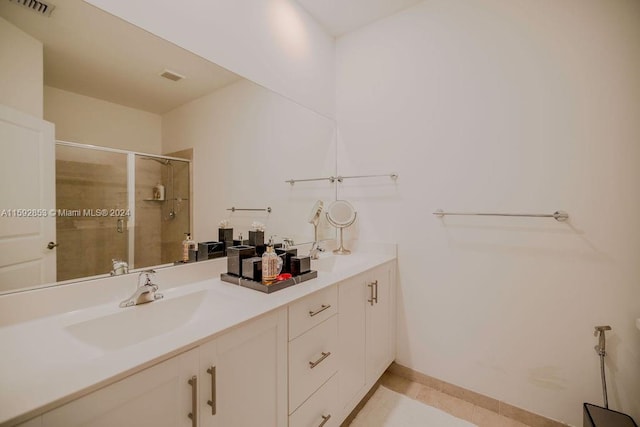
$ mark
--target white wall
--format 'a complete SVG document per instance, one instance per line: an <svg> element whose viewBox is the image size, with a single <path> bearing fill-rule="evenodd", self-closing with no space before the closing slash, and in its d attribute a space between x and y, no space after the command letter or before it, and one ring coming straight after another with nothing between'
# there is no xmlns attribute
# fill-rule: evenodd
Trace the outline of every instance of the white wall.
<svg viewBox="0 0 640 427"><path fill-rule="evenodd" d="M640 314L640 88L640 3L633 0L595 1L430 0L337 40L337 112L339 131L338 174L400 173L395 185L386 180L350 181L340 188L337 196L352 201L359 213L359 238L398 241L400 277L398 363L557 420L581 426L581 402L602 403L598 358L594 350L593 326L607 324L614 328L608 335L607 368L610 406L640 419L640 334L633 322ZM451 217L441 220L430 214L438 208L461 211L529 212L549 213L561 208L571 215L569 224L547 219Z"/></svg>
<svg viewBox="0 0 640 427"><path fill-rule="evenodd" d="M163 152L172 152L193 147L194 239L198 241L218 240L218 223L224 219L230 220L236 236L242 230L245 240L252 221L259 221L266 225L266 235L276 234L279 242L286 236L299 243L313 241L313 227L307 221L310 210L318 198L327 203L335 198L335 185L326 181L291 185L284 182L289 179L312 178L335 175L335 122L256 84L246 80L241 80L176 109L162 116ZM230 212L225 209L233 206L239 208L272 208L272 213L256 212Z"/></svg>
<svg viewBox="0 0 640 427"><path fill-rule="evenodd" d="M87 0L88 2L147 30L238 74L295 100L326 115L334 116L335 99L334 70L334 41L295 0L195 0L175 2L162 1L150 2L143 0Z"/></svg>
<svg viewBox="0 0 640 427"><path fill-rule="evenodd" d="M52 87L44 86L44 118L56 125L56 139L61 140L154 154L161 154L161 116L159 115L82 95Z"/></svg>
<svg viewBox="0 0 640 427"><path fill-rule="evenodd" d="M0 103L38 118L43 118L43 87L43 46L41 42L32 37L0 16Z"/></svg>

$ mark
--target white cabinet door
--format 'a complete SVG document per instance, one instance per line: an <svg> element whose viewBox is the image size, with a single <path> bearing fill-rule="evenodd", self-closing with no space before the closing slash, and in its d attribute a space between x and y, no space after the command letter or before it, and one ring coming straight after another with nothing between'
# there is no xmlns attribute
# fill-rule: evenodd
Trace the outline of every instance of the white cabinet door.
<svg viewBox="0 0 640 427"><path fill-rule="evenodd" d="M198 361L198 349L194 349L158 364L51 411L43 415L42 427L111 427L115 426L122 427L192 427L192 420L188 417L192 407L192 387L189 383L190 378L197 373Z"/></svg>
<svg viewBox="0 0 640 427"><path fill-rule="evenodd" d="M368 272L339 283L339 326L340 360L338 377L339 381L339 401L343 417L348 415L395 358L395 294L394 281L395 269L393 263L387 263Z"/></svg>
<svg viewBox="0 0 640 427"><path fill-rule="evenodd" d="M286 309L282 309L274 313L264 316L230 332L201 347L200 368L200 376L205 380L201 382L201 409L200 414L201 426L266 427L285 427L287 423L287 320ZM211 400L212 376L205 371L215 366L215 381L213 385L215 397L216 414L212 414L212 407L206 404L206 400Z"/></svg>
<svg viewBox="0 0 640 427"><path fill-rule="evenodd" d="M338 395L342 411L350 412L360 399L366 385L365 370L365 333L366 317L365 310L366 296L363 276L357 276L342 282L338 285L339 293L339 326L338 330L340 351L339 376L339 390Z"/></svg>
<svg viewBox="0 0 640 427"><path fill-rule="evenodd" d="M366 306L366 376L368 382L377 380L393 360L394 356L393 347L393 342L395 322L394 321L392 301L392 264L386 264L375 269L367 275L366 284L367 301Z"/></svg>
<svg viewBox="0 0 640 427"><path fill-rule="evenodd" d="M54 248L47 249L48 242L55 242L56 230L55 218L50 211L55 208L55 158L54 125L0 104L0 180L2 184L0 188L0 233L0 291L7 291L56 281L56 257Z"/></svg>

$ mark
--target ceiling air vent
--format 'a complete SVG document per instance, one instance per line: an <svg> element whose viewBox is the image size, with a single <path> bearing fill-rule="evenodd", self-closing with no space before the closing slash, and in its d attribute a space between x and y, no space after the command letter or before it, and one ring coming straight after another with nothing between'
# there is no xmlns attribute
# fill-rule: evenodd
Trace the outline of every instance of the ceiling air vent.
<svg viewBox="0 0 640 427"><path fill-rule="evenodd" d="M11 2L22 6L30 9L35 12L39 13L41 15L49 17L54 9L56 9L54 5L47 3L41 0L10 0Z"/></svg>
<svg viewBox="0 0 640 427"><path fill-rule="evenodd" d="M160 75L160 76L173 81L178 81L186 77L173 71L165 69Z"/></svg>

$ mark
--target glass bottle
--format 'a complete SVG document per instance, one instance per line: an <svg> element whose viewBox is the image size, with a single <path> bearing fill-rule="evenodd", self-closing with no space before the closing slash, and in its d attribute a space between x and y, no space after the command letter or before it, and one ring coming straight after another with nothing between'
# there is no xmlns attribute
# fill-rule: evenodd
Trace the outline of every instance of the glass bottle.
<svg viewBox="0 0 640 427"><path fill-rule="evenodd" d="M274 249L272 240L270 239L266 249L262 256L262 283L266 285L272 284L280 273L283 263L282 259L276 254Z"/></svg>

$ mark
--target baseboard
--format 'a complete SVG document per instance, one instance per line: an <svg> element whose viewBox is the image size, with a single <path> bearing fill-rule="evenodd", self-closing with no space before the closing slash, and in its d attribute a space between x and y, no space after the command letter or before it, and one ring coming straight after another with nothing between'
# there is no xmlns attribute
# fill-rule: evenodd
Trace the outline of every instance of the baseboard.
<svg viewBox="0 0 640 427"><path fill-rule="evenodd" d="M424 374L393 362L387 371L392 374L426 386L494 412L505 417L509 418L527 425L531 427L565 427L568 425L558 421L550 419L504 402L464 388L438 379ZM362 400L366 402L367 398Z"/></svg>

